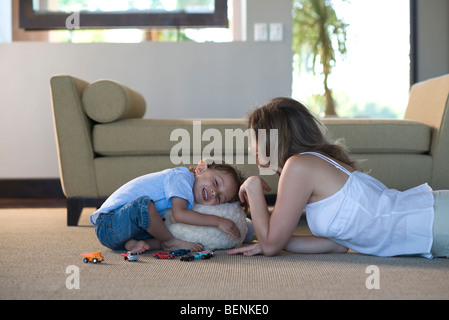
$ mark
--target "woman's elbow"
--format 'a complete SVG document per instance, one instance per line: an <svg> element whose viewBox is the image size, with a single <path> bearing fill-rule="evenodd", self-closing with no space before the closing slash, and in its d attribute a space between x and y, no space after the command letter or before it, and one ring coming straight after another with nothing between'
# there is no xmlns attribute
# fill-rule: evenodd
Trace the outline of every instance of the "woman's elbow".
<svg viewBox="0 0 449 320"><path fill-rule="evenodd" d="M266 244L267 245L261 245L264 256L270 257L278 255L281 252L282 248L278 248L280 247L274 245L270 245Z"/></svg>

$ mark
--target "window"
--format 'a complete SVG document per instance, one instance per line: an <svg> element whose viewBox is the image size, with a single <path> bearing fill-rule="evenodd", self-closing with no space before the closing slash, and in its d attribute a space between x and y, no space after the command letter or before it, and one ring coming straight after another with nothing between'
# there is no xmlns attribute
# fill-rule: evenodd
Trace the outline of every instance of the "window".
<svg viewBox="0 0 449 320"><path fill-rule="evenodd" d="M67 29L67 20L72 13L79 13L79 27L83 29L102 28L124 28L185 27L228 27L227 12L227 0L99 0L20 0L20 27L29 30L44 30Z"/></svg>
<svg viewBox="0 0 449 320"><path fill-rule="evenodd" d="M337 53L335 64L329 77L328 84L332 91L336 113L340 117L399 118L403 118L407 106L412 68L411 64L410 25L410 0L382 0L350 1L333 0L332 4L338 17L347 24L346 55L342 56ZM294 62L293 83L293 96L297 99L304 102L315 113L322 116L324 111L322 71L317 61L315 74L302 67L300 73Z"/></svg>

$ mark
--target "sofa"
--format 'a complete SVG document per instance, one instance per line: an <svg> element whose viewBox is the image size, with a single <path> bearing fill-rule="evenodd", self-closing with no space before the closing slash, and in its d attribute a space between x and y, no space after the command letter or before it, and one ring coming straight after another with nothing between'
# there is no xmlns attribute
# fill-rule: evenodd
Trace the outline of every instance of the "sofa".
<svg viewBox="0 0 449 320"><path fill-rule="evenodd" d="M233 163L248 176L260 174L273 188L267 195L267 199L272 202L276 195L278 176L259 171L253 160L247 153L247 139L241 140L241 134L246 132L245 119L158 119L144 118L147 103L141 94L123 84L110 80L99 80L91 83L69 75L56 75L50 80L53 112L61 182L64 194L67 198L67 224L72 227L77 225L83 207L97 207L120 186L138 176L176 166L191 166L204 156L220 157L229 163ZM331 137L335 139L343 138L353 157L359 160L364 171L378 179L390 188L402 190L427 182L434 189L449 189L449 132L448 113L449 75L417 83L411 87L409 102L404 119L322 119Z"/></svg>

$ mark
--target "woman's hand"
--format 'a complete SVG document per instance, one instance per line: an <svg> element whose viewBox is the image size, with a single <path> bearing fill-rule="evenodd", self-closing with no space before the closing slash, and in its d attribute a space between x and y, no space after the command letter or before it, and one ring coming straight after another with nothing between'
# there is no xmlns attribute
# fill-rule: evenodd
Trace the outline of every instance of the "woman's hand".
<svg viewBox="0 0 449 320"><path fill-rule="evenodd" d="M264 180L257 176L252 176L245 180L245 181L241 186L239 191L239 195L240 201L244 203L244 202L249 203L248 198L248 190L252 190L255 187L261 187L263 191L271 191L271 189L267 183Z"/></svg>
<svg viewBox="0 0 449 320"><path fill-rule="evenodd" d="M261 254L263 254L262 250L259 244L260 243L256 243L251 245L238 248L229 250L227 252L228 255L242 254L245 256L251 256Z"/></svg>

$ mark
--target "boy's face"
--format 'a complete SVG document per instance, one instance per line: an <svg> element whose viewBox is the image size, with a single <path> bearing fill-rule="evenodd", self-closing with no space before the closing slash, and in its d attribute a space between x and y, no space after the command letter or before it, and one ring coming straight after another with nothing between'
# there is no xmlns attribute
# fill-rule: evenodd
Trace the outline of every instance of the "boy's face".
<svg viewBox="0 0 449 320"><path fill-rule="evenodd" d="M195 203L206 205L216 205L228 202L235 197L238 191L237 184L230 175L218 170L208 169L195 173L195 179L193 189Z"/></svg>

